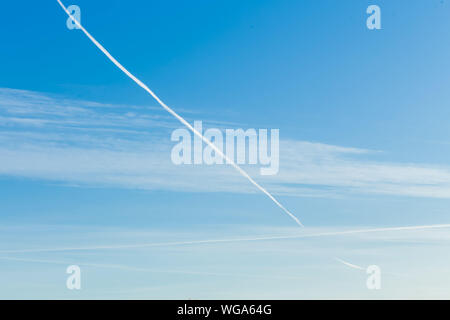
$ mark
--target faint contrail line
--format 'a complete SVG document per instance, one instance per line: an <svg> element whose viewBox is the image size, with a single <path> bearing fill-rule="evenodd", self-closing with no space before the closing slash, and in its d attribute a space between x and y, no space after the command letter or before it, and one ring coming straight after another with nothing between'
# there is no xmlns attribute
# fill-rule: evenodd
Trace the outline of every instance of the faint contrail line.
<svg viewBox="0 0 450 320"><path fill-rule="evenodd" d="M200 138L231 165L243 176L247 178L250 182L266 195L279 207L295 221L299 226L303 227L303 225L296 216L295 216L280 203L265 189L255 181L240 167L231 159L227 156L218 148L212 142L207 139L182 117L168 106L151 90L141 81L131 73L121 64L80 24L70 13L60 0L57 1L70 18L84 33L110 60L112 62L123 72L137 84L151 95L163 108L177 119L184 125Z"/></svg>
<svg viewBox="0 0 450 320"><path fill-rule="evenodd" d="M354 264L352 264L341 259L336 257L335 260L349 267L360 270L366 270L362 267Z"/></svg>
<svg viewBox="0 0 450 320"><path fill-rule="evenodd" d="M251 238L219 239L201 240L170 242L162 242L138 244L101 246L80 247L58 248L29 249L15 250L1 250L0 254L13 253L26 253L49 252L79 251L103 250L140 248L153 247L170 246L191 245L221 243L246 242L295 239L319 237L335 236L370 233L397 231L419 230L445 228L450 228L450 224L442 224L438 225L430 225L416 226L396 227L384 228L364 229L343 231L315 233L295 235L285 236L257 237Z"/></svg>
<svg viewBox="0 0 450 320"><path fill-rule="evenodd" d="M183 118L168 106L141 81L137 78L124 67L93 37L90 34L70 13L60 0L57 1L70 18L83 32L108 58L112 62L123 72L137 84L146 91L168 112L172 115L215 151L239 172L243 176L247 179L262 192L267 196L280 208L296 222L299 226L303 227L303 225L296 216L289 211L265 189L254 180L240 167L211 142L207 139ZM212 240L181 242L163 243L136 245L112 246L76 248L44 249L13 251L8 252L31 252L54 251L81 250L111 249L126 248L132 248L158 246L169 245L182 245L208 243L249 241L285 239L290 239L311 237L339 235L387 231L414 230L432 228L442 228L449 227L450 225L436 225L432 226L404 227L360 230L329 233L308 234L304 235L292 236L264 237L249 239L234 239ZM358 269L362 269L362 267L356 266L336 257L336 260L350 267Z"/></svg>
<svg viewBox="0 0 450 320"><path fill-rule="evenodd" d="M304 279L303 277L289 276L281 276L275 275L267 276L263 275L247 274L226 273L206 272L195 271L177 270L167 270L144 268L136 267L125 265L108 264L88 263L78 263L54 260L32 259L22 258L0 257L0 260L23 262L35 263L58 264L67 265L76 264L79 266L100 268L117 269L132 271L145 272L158 273L181 274L209 276L237 277L271 279L286 279L297 280Z"/></svg>

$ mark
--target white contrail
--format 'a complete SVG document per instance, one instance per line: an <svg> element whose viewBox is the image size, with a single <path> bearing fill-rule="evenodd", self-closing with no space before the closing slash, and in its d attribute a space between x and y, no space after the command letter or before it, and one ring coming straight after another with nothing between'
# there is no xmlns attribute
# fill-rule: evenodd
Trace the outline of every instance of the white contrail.
<svg viewBox="0 0 450 320"><path fill-rule="evenodd" d="M231 159L227 156L218 148L212 142L207 139L182 117L169 107L151 90L140 80L132 74L113 57L95 38L91 36L89 32L74 18L60 0L57 1L71 19L98 48L123 72L137 84L151 95L163 108L177 119L184 125L200 138L216 152L237 170L241 175L245 177L261 191L265 194L279 207L295 221L299 226L303 227L303 225L296 216L295 216L290 212L280 203L265 189L255 181L241 168Z"/></svg>
<svg viewBox="0 0 450 320"><path fill-rule="evenodd" d="M336 257L335 260L349 267L360 270L366 270L362 267L354 264L352 264L341 259Z"/></svg>
<svg viewBox="0 0 450 320"><path fill-rule="evenodd" d="M315 233L296 235L280 236L260 237L246 238L224 239L196 240L190 241L149 243L124 245L113 245L82 247L56 248L30 249L6 250L1 250L0 254L15 253L26 253L49 252L80 251L102 250L119 249L145 248L148 247L172 246L187 245L192 245L220 243L247 242L294 239L320 237L349 235L354 234L375 233L380 232L418 230L445 228L450 228L450 224L440 224L438 225L408 226L404 227L377 228L371 229L363 229L343 231Z"/></svg>

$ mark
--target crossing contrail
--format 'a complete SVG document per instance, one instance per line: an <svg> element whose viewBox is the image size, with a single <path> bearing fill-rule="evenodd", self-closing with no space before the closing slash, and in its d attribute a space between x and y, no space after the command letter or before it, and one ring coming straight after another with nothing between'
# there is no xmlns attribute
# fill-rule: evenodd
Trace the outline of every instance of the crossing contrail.
<svg viewBox="0 0 450 320"><path fill-rule="evenodd" d="M194 245L222 243L247 242L296 239L307 238L340 236L356 234L376 233L383 232L400 231L423 230L427 229L450 228L450 224L440 224L438 225L408 226L402 227L377 228L371 229L363 229L342 231L314 233L295 235L288 235L264 237L243 238L225 239L194 240L192 241L166 242L159 242L138 244L122 245L86 246L88 247L69 247L33 249L1 250L0 254L19 253L59 252L72 251L84 251L103 250L126 249L154 247L171 246Z"/></svg>
<svg viewBox="0 0 450 320"><path fill-rule="evenodd" d="M303 225L298 218L289 211L264 188L261 186L254 180L240 167L231 159L227 156L218 148L212 142L207 139L182 117L168 106L151 90L140 80L131 73L121 64L87 31L70 13L60 0L57 1L70 18L83 32L108 58L112 62L123 72L137 84L146 91L168 112L172 115L184 125L222 157L226 162L234 167L240 174L246 178L255 186L266 195L280 208L296 222L299 226L303 227Z"/></svg>

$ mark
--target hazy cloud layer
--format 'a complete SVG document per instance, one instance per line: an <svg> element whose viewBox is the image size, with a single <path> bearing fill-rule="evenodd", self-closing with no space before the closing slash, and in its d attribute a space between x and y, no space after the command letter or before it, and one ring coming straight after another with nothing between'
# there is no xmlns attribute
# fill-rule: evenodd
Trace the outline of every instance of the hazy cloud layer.
<svg viewBox="0 0 450 320"><path fill-rule="evenodd" d="M257 190L230 167L223 165L210 166L174 165L170 159L171 148L175 143L170 141L171 130L182 126L156 107L110 105L87 101L70 100L41 93L14 89L0 88L0 174L49 180L78 185L112 186L153 190L158 189L197 192L230 192L251 193ZM271 192L294 196L332 196L351 193L383 194L422 197L450 198L450 167L423 164L383 162L370 160L378 151L353 148L301 141L283 140L280 144L280 170L276 176L258 176L259 166L246 166L247 170ZM205 121L208 127L239 128L239 125L214 121ZM188 120L202 120L200 114Z"/></svg>

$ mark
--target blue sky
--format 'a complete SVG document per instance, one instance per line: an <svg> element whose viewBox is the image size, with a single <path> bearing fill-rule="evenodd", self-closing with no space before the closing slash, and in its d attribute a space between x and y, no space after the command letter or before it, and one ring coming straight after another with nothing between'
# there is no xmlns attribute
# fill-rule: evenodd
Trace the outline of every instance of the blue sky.
<svg viewBox="0 0 450 320"><path fill-rule="evenodd" d="M280 130L280 172L274 176L259 176L257 168L247 167L251 175L303 221L308 228L300 231L284 213L229 166L175 166L170 162L171 131L182 126L102 55L79 30L66 29L67 17L55 1L3 4L0 16L2 38L0 88L0 297L20 298L413 298L448 297L449 231L445 229L397 232L304 239L149 248L16 253L10 251L26 249L88 247L160 242L234 238L400 226L441 224L450 223L449 64L450 43L445 40L450 26L449 1L423 1L195 1L76 1L81 11L81 23L129 70L139 77L169 105L189 121L203 120L205 127L230 128L276 128ZM358 265L379 264L383 271L383 289L375 292L365 289L365 272L350 269L332 260L335 255ZM70 264L79 264L83 271L83 289L78 292L65 289L65 267ZM366 7L372 3L381 6L383 30L366 29Z"/></svg>

